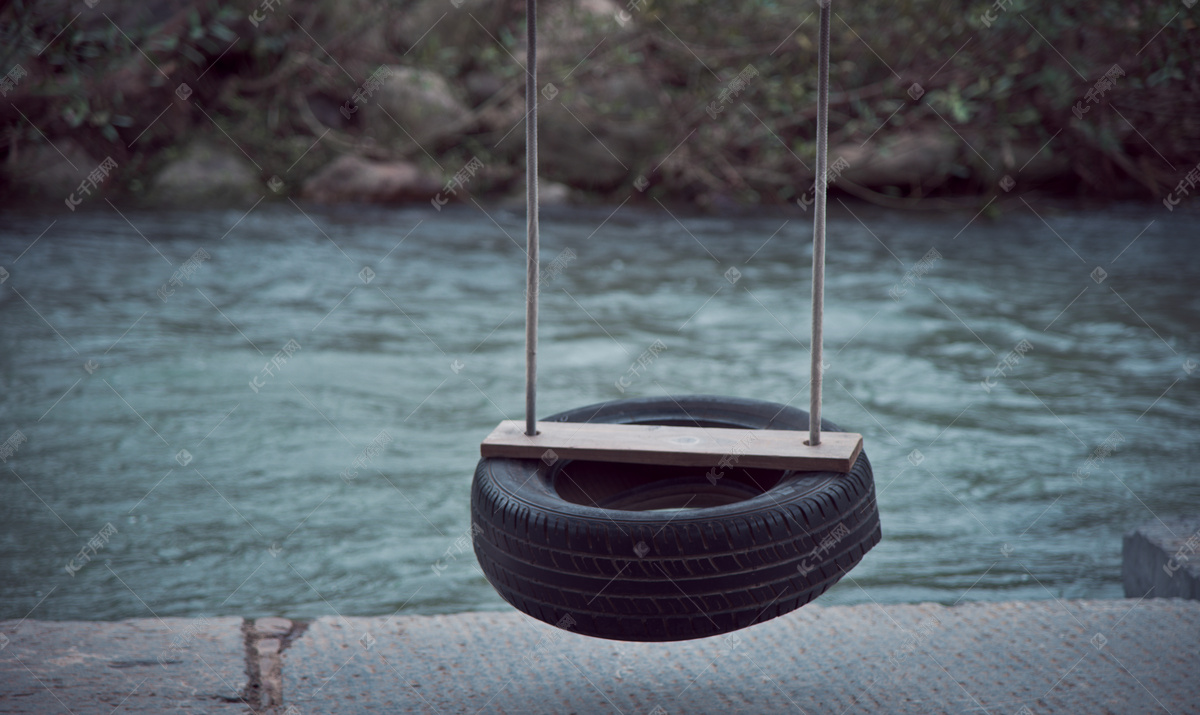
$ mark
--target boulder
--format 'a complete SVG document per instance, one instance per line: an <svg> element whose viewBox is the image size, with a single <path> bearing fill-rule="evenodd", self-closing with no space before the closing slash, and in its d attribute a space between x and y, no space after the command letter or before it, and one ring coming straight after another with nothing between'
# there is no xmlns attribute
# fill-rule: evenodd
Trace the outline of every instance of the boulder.
<svg viewBox="0 0 1200 715"><path fill-rule="evenodd" d="M570 188L564 184L553 182L544 181L539 178L538 187L539 201L539 205L546 206L563 205L568 203L570 199Z"/></svg>
<svg viewBox="0 0 1200 715"><path fill-rule="evenodd" d="M468 74L462 79L472 106L477 106L483 103L505 88L506 84L500 77L492 73L484 71L475 71Z"/></svg>
<svg viewBox="0 0 1200 715"><path fill-rule="evenodd" d="M639 164L655 154L661 137L665 134L656 91L635 67L582 76L578 82L562 88L548 84L543 87L540 106L540 158L543 172L548 179L581 189L608 190L623 182Z"/></svg>
<svg viewBox="0 0 1200 715"><path fill-rule="evenodd" d="M516 42L509 50L523 64L525 54L524 11L523 3L508 3L491 0L414 0L388 31L390 43L401 51L453 60L456 54L473 55L478 47L495 45L506 29L514 35ZM576 62L605 35L613 36L632 30L634 21L642 14L641 10L625 11L626 3L615 0L557 0L539 6L539 26L540 54L548 58L556 56L559 49L576 54Z"/></svg>
<svg viewBox="0 0 1200 715"><path fill-rule="evenodd" d="M909 186L931 179L939 179L949 174L958 155L962 142L951 133L935 130L898 131L887 134L881 132L863 146L853 143L832 147L829 153L829 163L831 167L841 158L850 166L841 171L840 176L856 184L867 187L898 186Z"/></svg>
<svg viewBox="0 0 1200 715"><path fill-rule="evenodd" d="M414 141L423 145L444 136L450 127L465 117L469 111L445 78L433 71L399 66L390 66L391 74L373 94L364 106L367 132L379 142L385 144L407 144Z"/></svg>
<svg viewBox="0 0 1200 715"><path fill-rule="evenodd" d="M44 141L31 146L20 146L10 155L3 172L9 187L7 193L13 198L35 196L39 198L60 202L76 191L80 184L101 163L74 139L59 137L52 140L53 145Z"/></svg>
<svg viewBox="0 0 1200 715"><path fill-rule="evenodd" d="M568 70L582 60L602 39L607 38L605 46L619 42L634 30L634 20L642 13L640 9L627 10L625 2L618 3L613 0L568 0L546 4L539 17L539 64L549 60L563 63ZM519 56L523 61L525 50L524 33L518 39Z"/></svg>
<svg viewBox="0 0 1200 715"><path fill-rule="evenodd" d="M257 171L236 149L229 150L199 141L189 146L179 158L168 163L153 179L149 196L152 203L175 205L237 205L251 203L264 192Z"/></svg>
<svg viewBox="0 0 1200 715"><path fill-rule="evenodd" d="M302 186L302 196L307 199L322 203L356 202L363 203L398 203L412 201L426 201L434 197L443 187L440 181L413 164L401 161L384 162L368 160L354 155L345 155L335 160L307 180Z"/></svg>
<svg viewBox="0 0 1200 715"><path fill-rule="evenodd" d="M564 184L545 180L539 176L538 187L539 207L560 206L570 203L571 188ZM525 184L525 178L523 173L517 183L518 188L514 190L500 202L501 206L514 210L523 211L526 205Z"/></svg>
<svg viewBox="0 0 1200 715"><path fill-rule="evenodd" d="M509 4L487 0L415 0L389 30L391 42L403 52L413 51L452 55L457 52L469 53L474 51L464 48L475 48L494 41L501 27L511 14Z"/></svg>
<svg viewBox="0 0 1200 715"><path fill-rule="evenodd" d="M334 2L306 2L303 11L312 19L305 19L305 32L345 64L348 71L360 81L378 66L379 60L396 55L394 49L389 45L388 25L397 15L396 3L381 3L374 0L338 0ZM294 13L299 15L297 10L287 11L282 8L286 3L279 2L272 11L263 11L269 21L288 28L289 32L298 31L295 22L289 17ZM257 3L250 3L246 9L268 7L272 4L261 1ZM352 47L352 52L345 52Z"/></svg>
<svg viewBox="0 0 1200 715"><path fill-rule="evenodd" d="M1003 146L1001 160L1004 174L1010 175L1018 182L1032 182L1036 183L1049 181L1073 174L1071 162L1066 153L1061 150L1055 151L1052 142L1044 146L1032 143L1019 143Z"/></svg>

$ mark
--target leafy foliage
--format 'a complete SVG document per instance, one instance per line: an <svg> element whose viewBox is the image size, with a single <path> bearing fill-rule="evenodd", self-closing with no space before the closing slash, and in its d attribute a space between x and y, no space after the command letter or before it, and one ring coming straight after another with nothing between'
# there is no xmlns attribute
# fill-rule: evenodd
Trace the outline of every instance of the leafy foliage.
<svg viewBox="0 0 1200 715"><path fill-rule="evenodd" d="M69 134L101 156L112 155L125 167L126 188L133 193L182 143L201 135L254 148L265 176L286 176L290 187L342 151L459 165L473 154L516 177L523 167L519 141L501 142L523 97L524 3L517 0L452 4L443 0L291 0L267 10L225 0L172 0L85 8L59 0L14 0L0 11L0 73L20 64L27 72L0 109L8 140L3 150ZM1100 195L1161 194L1200 160L1200 82L1193 71L1200 48L1190 10L1178 2L1132 5L1114 0L1069 0L1048 4L1016 0L1001 11L985 0L898 0L888 3L833 3L831 145L861 145L901 132L955 132L964 142L955 166L929 186L894 187L892 194L985 193L1000 174L1015 171L1034 148L1062 161L1076 179L1057 188ZM646 0L627 6L627 22L604 13L572 13L557 26L553 15L572 3L543 4L544 16L560 36L544 34L543 78L582 91L605 73L637 72L657 91L657 111L671 129L658 156L647 156L620 191L661 162L651 195L688 200L720 194L761 202L789 201L813 179L805 164L813 148L817 5L770 0ZM429 145L381 145L321 107L337 106L382 64L404 64L435 70L463 88L479 77L493 78L498 89L471 97L473 113L456 137ZM758 73L731 109L714 118L704 110L739 72L750 65ZM638 113L617 103L595 103L595 122L637 122ZM1087 92L1114 65L1124 72L1098 102L1088 103ZM177 91L185 83L192 93L184 99ZM1080 101L1091 110L1077 118Z"/></svg>

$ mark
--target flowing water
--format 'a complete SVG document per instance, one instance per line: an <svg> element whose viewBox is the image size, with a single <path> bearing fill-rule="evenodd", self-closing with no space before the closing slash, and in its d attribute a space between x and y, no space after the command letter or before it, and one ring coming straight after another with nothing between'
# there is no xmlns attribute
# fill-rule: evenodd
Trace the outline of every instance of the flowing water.
<svg viewBox="0 0 1200 715"><path fill-rule="evenodd" d="M0 231L0 436L24 435L0 469L0 618L97 619L172 615L312 616L449 612L506 607L480 574L467 544L469 487L481 440L500 419L523 417L523 213L502 208L320 209L283 203L244 211L118 212L107 206L73 215L8 214ZM1198 388L1200 305L1196 216L1144 207L1060 210L1017 202L998 221L964 214L916 215L834 204L828 257L825 416L863 435L876 472L884 539L821 603L1120 597L1121 533L1141 523L1200 507ZM544 211L540 404L541 414L625 396L714 392L807 406L811 218L797 211L732 217L691 216L650 205Z"/></svg>

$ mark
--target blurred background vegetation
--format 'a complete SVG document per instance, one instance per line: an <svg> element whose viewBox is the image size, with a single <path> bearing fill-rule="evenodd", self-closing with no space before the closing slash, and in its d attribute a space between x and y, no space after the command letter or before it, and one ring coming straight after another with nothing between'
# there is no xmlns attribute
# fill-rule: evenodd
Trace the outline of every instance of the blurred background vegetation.
<svg viewBox="0 0 1200 715"><path fill-rule="evenodd" d="M415 198L478 157L485 169L469 184L472 195L488 198L519 190L523 175L524 1L510 0L287 0L268 3L216 0L93 1L13 0L0 13L0 71L11 79L0 107L5 193L11 202L73 186L79 177L51 167L61 153L85 175L107 156L120 167L102 188L110 197L144 201L168 195L162 176L199 171L194 163L170 169L200 146L244 166L249 193L346 198L311 182L336 159L350 155L381 166L411 165L429 179L421 190L363 191L361 198ZM886 3L835 2L832 35L831 161L842 156L851 166L834 188L895 206L929 195L949 203L975 203L1006 189L1008 175L1019 189L1108 198L1162 198L1200 162L1200 88L1195 8L1182 1L1132 4L1115 0L1065 0L1055 3L900 0ZM539 12L543 176L568 187L577 200L691 201L704 205L793 202L813 182L816 2L652 0L622 5L610 0L543 0ZM352 113L339 111L385 65L391 78ZM756 71L744 90L722 103L720 92L747 66ZM1089 102L1088 93L1115 65L1121 69L1110 89Z"/></svg>

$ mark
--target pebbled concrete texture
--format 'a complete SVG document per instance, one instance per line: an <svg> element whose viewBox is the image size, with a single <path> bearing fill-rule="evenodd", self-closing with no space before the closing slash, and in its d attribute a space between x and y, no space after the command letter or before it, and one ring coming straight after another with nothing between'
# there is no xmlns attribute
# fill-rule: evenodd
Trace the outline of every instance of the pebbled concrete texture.
<svg viewBox="0 0 1200 715"><path fill-rule="evenodd" d="M1122 554L1122 578L1126 597L1137 598L1144 596L1152 598L1178 597L1200 601L1200 515L1151 520L1124 535Z"/></svg>
<svg viewBox="0 0 1200 715"><path fill-rule="evenodd" d="M810 605L783 617L723 637L667 644L625 643L586 638L541 623L514 611L433 616L318 619L283 655L283 698L288 714L406 712L455 713L725 713L729 712L876 713L1200 713L1200 602L1170 599L1058 601L829 607Z"/></svg>
<svg viewBox="0 0 1200 715"><path fill-rule="evenodd" d="M0 713L72 713L76 715L123 713L174 713L194 715L248 712L239 694L246 682L243 618L220 618L193 618L141 619L113 622L0 621Z"/></svg>
<svg viewBox="0 0 1200 715"><path fill-rule="evenodd" d="M1057 601L828 607L812 604L789 615L723 637L667 644L624 643L583 637L536 621L514 611L382 618L321 618L308 625L266 618L244 628L242 618L142 619L112 623L0 621L0 713L262 713L266 715L311 715L315 713L621 713L625 714L798 712L803 713L1200 713L1200 600L1128 599L1107 601Z"/></svg>

